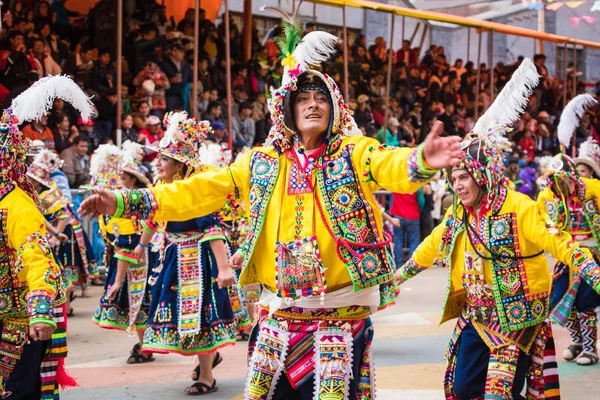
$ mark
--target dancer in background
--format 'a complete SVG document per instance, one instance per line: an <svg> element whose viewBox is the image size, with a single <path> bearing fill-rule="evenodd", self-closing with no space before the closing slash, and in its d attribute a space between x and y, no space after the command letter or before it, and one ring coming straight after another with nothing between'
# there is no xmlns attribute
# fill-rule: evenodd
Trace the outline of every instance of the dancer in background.
<svg viewBox="0 0 600 400"><path fill-rule="evenodd" d="M105 263L108 267L104 293L93 317L93 322L101 328L123 330L131 334L137 333L139 341L134 346L127 361L128 364L142 363L154 361L152 354L141 354L141 348L146 321L148 316L149 296L146 289L147 270L145 263L139 261L133 252L139 243L141 226L135 219L108 218L104 217L98 222L106 243ZM90 170L93 187L113 190L119 187L130 189L147 187L149 182L141 169L141 161L144 155L143 147L139 144L125 141L122 151L114 145L100 145L93 155Z"/></svg>
<svg viewBox="0 0 600 400"><path fill-rule="evenodd" d="M600 169L592 157L598 156L600 148L592 141L587 141L581 144L579 157L574 160L563 154L557 155L549 164L541 180L543 188L538 197L538 204L542 212L545 212L562 232L570 234L573 239L592 253L596 262L600 261L598 250L600 243L600 226L596 223L600 218L600 181L592 179L593 175L599 176ZM553 292L551 300L552 320L568 329L572 343L563 353L564 359L584 366L598 364L597 342L598 336L597 319L595 310L600 304L600 294L576 271L571 270L568 265L559 260L554 269L554 279ZM585 113L585 108L596 104L594 98L588 94L582 94L571 100L564 109L558 127L558 138L566 149L571 143L571 138L579 123L579 117ZM577 171L583 172L588 177L581 177Z"/></svg>

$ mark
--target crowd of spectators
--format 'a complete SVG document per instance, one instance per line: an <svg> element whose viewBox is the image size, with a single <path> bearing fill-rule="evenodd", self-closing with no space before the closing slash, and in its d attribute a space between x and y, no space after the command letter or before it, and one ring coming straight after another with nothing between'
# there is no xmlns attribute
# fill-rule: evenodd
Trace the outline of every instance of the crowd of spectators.
<svg viewBox="0 0 600 400"><path fill-rule="evenodd" d="M144 2L148 10L143 20L126 19L123 43L123 88L118 94L114 50L115 35L98 40L98 26L93 32L86 28L86 18L97 18L98 12L85 16L69 10L66 0L7 0L2 10L3 23L0 40L0 100L6 109L12 99L41 77L61 73L70 75L87 94L93 97L98 113L96 120L84 123L70 105L58 99L46 117L23 126L23 133L33 140L41 140L65 159L64 168L72 188L87 182L89 154L100 144L115 141L117 106L120 95L122 108L122 138L150 145L157 143L163 135L162 118L167 111L190 110L193 95L197 97L197 116L211 122L214 130L213 141L227 143L231 134L234 150L261 144L268 134L271 124L268 106L269 88L280 86L283 71L275 38L283 32L276 27L263 39L253 26L251 60L242 62L242 34L233 19L230 23L233 102L228 105L226 99L225 24L216 25L200 13L198 92L192 93L194 11L190 8L181 21L166 18L166 9L152 0ZM405 39L400 49L390 52L384 39L378 36L370 47L365 36L358 34L353 42L347 44L349 54L347 99L357 124L365 134L393 146L415 146L422 142L437 119L443 121L446 135L464 136L474 126L475 118L487 109L522 60L506 65L501 62L495 64L492 83L489 66L459 59L449 62L444 47L433 45L421 51ZM556 128L563 105L563 81L549 76L545 65L546 57L539 53L533 59L543 79L530 100L527 110L509 135L515 145L513 157L521 168L532 167L537 156L559 152ZM590 135L599 140L600 122L598 114L593 111L585 115L576 134L578 143ZM321 67L343 88L343 52L340 41L338 55ZM567 77L567 98L587 90L583 82L577 82L575 94L572 81L581 75L570 66ZM389 96L386 83L388 64L392 68ZM228 133L227 108L231 108L232 128ZM148 150L145 161L152 161L154 155ZM306 23L307 32L316 28L312 23Z"/></svg>

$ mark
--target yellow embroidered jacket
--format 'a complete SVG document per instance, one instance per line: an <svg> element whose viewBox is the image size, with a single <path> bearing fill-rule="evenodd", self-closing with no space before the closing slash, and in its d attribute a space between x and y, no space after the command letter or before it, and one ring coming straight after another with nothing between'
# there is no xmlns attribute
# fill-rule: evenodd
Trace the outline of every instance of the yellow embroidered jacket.
<svg viewBox="0 0 600 400"><path fill-rule="evenodd" d="M485 245L483 257L490 258L490 248L495 255L505 254L508 258L483 259L484 280L492 287L502 331L509 332L541 324L548 316L551 276L543 251L548 251L558 259L579 272L596 290L600 289L600 268L593 259L589 250L580 248L569 235L548 227L545 215L541 213L534 201L522 194L506 189L505 198L495 213L490 211L477 222L481 228L481 238ZM467 252L476 253L465 227L463 206L459 205L456 211L451 206L442 222L420 245L407 263L400 268L400 273L406 280L436 263L449 268L449 278L447 294L441 323L459 316L465 305L466 289L462 286Z"/></svg>
<svg viewBox="0 0 600 400"><path fill-rule="evenodd" d="M295 241L315 235L325 269L325 276L328 292L350 285L359 290L389 281L394 270L392 257L388 249L389 240L382 231L381 213L372 193L383 187L393 192L413 193L436 172L427 168L422 159L422 149L391 149L380 145L376 140L360 136L345 137L334 152L317 160L312 173L312 185L306 181L295 158L269 147L254 148L229 167L209 170L185 180L151 189L116 192L119 209L114 217L135 217L139 220L182 221L212 213L223 208L229 195L235 193L243 199L249 211L249 232L243 246L244 267L240 280L241 285L263 284L273 292L277 292L276 243Z"/></svg>
<svg viewBox="0 0 600 400"><path fill-rule="evenodd" d="M9 318L29 318L30 324L41 322L47 323L56 327L52 311L53 307L64 303L65 297L60 281L60 270L53 257L48 243L45 237L45 220L33 201L23 190L16 186L8 185L0 200L0 228L2 232L0 239L0 267L3 271L0 280L0 321Z"/></svg>

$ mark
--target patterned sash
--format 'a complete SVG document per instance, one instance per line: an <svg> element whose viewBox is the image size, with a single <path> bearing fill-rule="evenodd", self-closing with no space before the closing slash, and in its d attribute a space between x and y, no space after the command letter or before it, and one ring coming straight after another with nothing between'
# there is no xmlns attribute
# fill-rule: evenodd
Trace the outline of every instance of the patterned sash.
<svg viewBox="0 0 600 400"><path fill-rule="evenodd" d="M199 243L196 241L185 243L181 243L177 244L178 259L178 276L179 280L178 303L179 314L178 332L182 337L186 335L194 335L200 332L201 324L202 298L203 289L201 261L199 257Z"/></svg>
<svg viewBox="0 0 600 400"><path fill-rule="evenodd" d="M145 263L130 263L127 272L129 303L129 325L126 331L130 334L135 333L135 326L138 315L145 297L146 291L147 272L149 267L148 262L149 255L148 252L148 248L146 248Z"/></svg>

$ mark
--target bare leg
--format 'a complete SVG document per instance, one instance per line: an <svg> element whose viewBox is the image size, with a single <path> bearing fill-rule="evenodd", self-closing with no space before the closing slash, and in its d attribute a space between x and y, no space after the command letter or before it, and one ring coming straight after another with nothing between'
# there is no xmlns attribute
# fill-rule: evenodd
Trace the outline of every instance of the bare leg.
<svg viewBox="0 0 600 400"><path fill-rule="evenodd" d="M215 380L213 375L212 366L216 353L205 355L199 355L198 358L201 371L198 381L207 385L211 388ZM195 388L191 387L186 390L188 392L195 392L199 391Z"/></svg>

